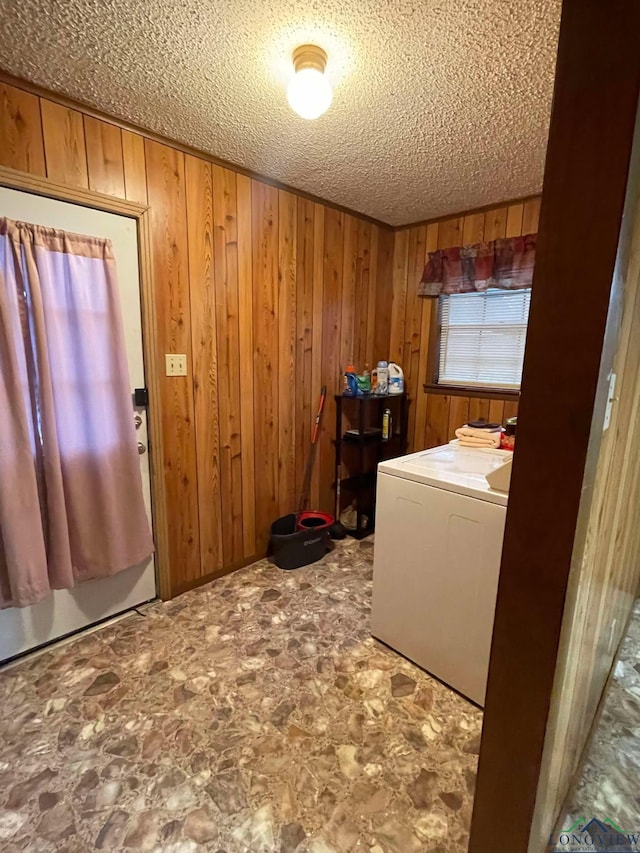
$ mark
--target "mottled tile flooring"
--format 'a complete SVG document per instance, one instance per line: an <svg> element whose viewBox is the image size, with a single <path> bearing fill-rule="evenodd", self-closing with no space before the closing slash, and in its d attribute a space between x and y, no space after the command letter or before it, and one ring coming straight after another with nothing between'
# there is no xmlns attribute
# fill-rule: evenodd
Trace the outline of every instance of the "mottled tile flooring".
<svg viewBox="0 0 640 853"><path fill-rule="evenodd" d="M584 817L588 820L595 816L602 820L608 817L624 830L631 830L640 833L640 789L638 785L640 778L640 601L637 601L626 638L623 642L619 658L606 694L600 718L591 740L580 777L568 800L566 813L558 825L559 828L571 826L575 820ZM637 845L630 847L622 845L619 850L638 849Z"/></svg>
<svg viewBox="0 0 640 853"><path fill-rule="evenodd" d="M467 848L482 712L370 637L369 622L373 543L347 540L316 565L286 573L263 561L169 602L161 604L0 672L0 849L4 851L105 850L186 851L312 851L316 853L339 851L459 853Z"/></svg>

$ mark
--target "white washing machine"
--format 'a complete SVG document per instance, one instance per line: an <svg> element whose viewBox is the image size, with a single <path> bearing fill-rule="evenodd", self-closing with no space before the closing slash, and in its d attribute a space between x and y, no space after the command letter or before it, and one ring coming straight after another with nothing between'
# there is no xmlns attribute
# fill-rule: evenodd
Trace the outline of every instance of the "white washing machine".
<svg viewBox="0 0 640 853"><path fill-rule="evenodd" d="M384 462L378 466L373 580L372 631L373 635L479 705L484 704L508 494L490 488L485 477L513 455L508 451L465 448L450 444Z"/></svg>

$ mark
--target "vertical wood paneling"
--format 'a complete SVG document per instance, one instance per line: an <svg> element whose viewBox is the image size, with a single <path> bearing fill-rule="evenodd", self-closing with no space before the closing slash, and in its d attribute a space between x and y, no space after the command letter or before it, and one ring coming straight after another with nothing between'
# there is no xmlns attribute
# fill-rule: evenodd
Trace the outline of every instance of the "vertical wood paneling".
<svg viewBox="0 0 640 853"><path fill-rule="evenodd" d="M462 240L464 245L473 244L484 240L485 220L485 212L474 214L469 214L464 217L462 233L463 232Z"/></svg>
<svg viewBox="0 0 640 853"><path fill-rule="evenodd" d="M296 364L295 403L296 459L295 494L299 495L303 484L304 466L311 436L312 408L312 398L318 392L313 387L312 363L313 343L313 306L314 202L298 197L297 201L296 294Z"/></svg>
<svg viewBox="0 0 640 853"><path fill-rule="evenodd" d="M99 192L125 198L125 187L122 140L120 128L108 123L88 116L84 116L84 126L87 160L89 188Z"/></svg>
<svg viewBox="0 0 640 853"><path fill-rule="evenodd" d="M380 229L374 225L371 230L369 273L369 297L367 309L367 328L365 348L365 360L369 365L372 370L375 366L374 359L375 336L376 330L376 315L378 286L379 242Z"/></svg>
<svg viewBox="0 0 640 853"><path fill-rule="evenodd" d="M220 427L221 477L222 490L225 496L222 524L224 559L227 564L240 560L244 552L242 521L241 413L240 408L241 381L239 357L239 306L238 283L237 206L236 172L213 165L214 267L215 275L218 372Z"/></svg>
<svg viewBox="0 0 640 853"><path fill-rule="evenodd" d="M485 213L485 225L484 240L489 241L505 237L506 233L508 212L508 207L499 207Z"/></svg>
<svg viewBox="0 0 640 853"><path fill-rule="evenodd" d="M162 377L161 390L165 479L170 527L170 561L174 589L198 578L201 573L199 546L198 499L193 394L193 366L191 358L191 328L184 165L184 155L173 148L145 139L145 150L151 221L158 332L158 359L163 362L165 353L187 353L188 377Z"/></svg>
<svg viewBox="0 0 640 853"><path fill-rule="evenodd" d="M448 431L447 441L455 438L455 430L467 423L469 419L469 415L470 401L468 397L458 396L452 396L450 402L449 410Z"/></svg>
<svg viewBox="0 0 640 853"><path fill-rule="evenodd" d="M460 400L465 400L465 398L436 394L429 394L427 405L426 446L430 447L447 443L451 436L451 424L450 413L453 402L454 412L458 411ZM462 238L464 221L460 216L440 221L438 228L438 244L437 248L441 249L460 245Z"/></svg>
<svg viewBox="0 0 640 853"><path fill-rule="evenodd" d="M211 164L195 157L185 156L185 171L187 215L194 400L194 423L196 444L201 570L202 576L219 571L224 565L222 526L219 425L219 399L214 258L213 188Z"/></svg>
<svg viewBox="0 0 640 853"><path fill-rule="evenodd" d="M526 234L537 233L538 229L541 202L541 198L538 197L533 199L527 200L524 204L523 212L522 233L524 235Z"/></svg>
<svg viewBox="0 0 640 853"><path fill-rule="evenodd" d="M342 297L343 255L344 238L343 231L343 213L332 209L325 209L324 259L323 337L322 344L322 382L327 385L327 398L318 454L323 475L333 469L334 449L331 440L334 434L334 429L336 406L334 398L340 387L340 373L344 366L341 362L341 319ZM320 484L320 509L330 509L334 503L334 493L331 486L333 478L322 476Z"/></svg>
<svg viewBox="0 0 640 853"><path fill-rule="evenodd" d="M443 249L461 245L462 241L463 228L464 218L460 217L456 217L439 221L438 249Z"/></svg>
<svg viewBox="0 0 640 853"><path fill-rule="evenodd" d="M504 420L517 416L518 412L518 401L505 401L504 406Z"/></svg>
<svg viewBox="0 0 640 853"><path fill-rule="evenodd" d="M394 243L392 284L392 298L390 330L389 360L402 364L404 352L406 313L407 293L407 281L409 258L408 254L409 246L409 229L396 232Z"/></svg>
<svg viewBox="0 0 640 853"><path fill-rule="evenodd" d="M87 161L83 119L83 114L42 98L41 108L47 176L54 181L72 186L88 187Z"/></svg>
<svg viewBox="0 0 640 853"><path fill-rule="evenodd" d="M442 445L447 443L449 439L449 414L451 397L439 394L427 394L427 400L426 424L425 433L425 447L427 448Z"/></svg>
<svg viewBox="0 0 640 853"><path fill-rule="evenodd" d="M432 309L433 301L422 298L422 316L419 348L420 350L418 372L415 382L414 398L410 405L415 411L415 422L413 436L409 434L410 450L419 450L428 447L426 434L428 399L422 388L423 383L431 381L431 377L427 377L427 366L431 334L436 332L431 327ZM425 261L429 253L437 249L439 236L439 226L437 222L427 225L425 252Z"/></svg>
<svg viewBox="0 0 640 853"><path fill-rule="evenodd" d="M355 320L357 245L357 238L356 219L351 215L343 214L343 261L342 278L340 364L342 369L347 363L355 361L355 351L356 347L354 330ZM356 370L361 371L363 365L356 364Z"/></svg>
<svg viewBox="0 0 640 853"><path fill-rule="evenodd" d="M376 277L376 298L372 366L382 359L389 360L391 317L393 294L393 277L394 233L381 230L378 233L378 245Z"/></svg>
<svg viewBox="0 0 640 853"><path fill-rule="evenodd" d="M473 421L484 420L489 422L490 418L490 413L491 399L470 398L469 403L469 421Z"/></svg>
<svg viewBox="0 0 640 853"><path fill-rule="evenodd" d="M267 545L270 525L278 516L278 488L279 476L277 431L278 425L278 378L279 362L278 339L278 190L252 179L252 211L254 310L254 388L256 503L256 542L258 551L263 552Z"/></svg>
<svg viewBox="0 0 640 853"><path fill-rule="evenodd" d="M144 139L138 134L122 129L122 145L124 172L125 190L127 200L139 202L145 204L147 203L146 169L144 147Z"/></svg>
<svg viewBox="0 0 640 853"><path fill-rule="evenodd" d="M313 260L313 318L311 367L312 383L312 399L319 394L323 380L323 317L324 295L324 259L325 207L318 203L314 203ZM323 466L319 452L326 435L333 435L333 423L329 423L326 408L322 418L320 434L318 438L319 445L311 483L311 507L319 509L321 496L321 480L328 479L333 482L334 467ZM332 390L327 389L328 397Z"/></svg>
<svg viewBox="0 0 640 853"><path fill-rule="evenodd" d="M278 497L280 516L295 509L295 423L296 367L296 294L297 200L290 192L278 191L278 349L279 357L278 380L278 458L279 468Z"/></svg>
<svg viewBox="0 0 640 853"><path fill-rule="evenodd" d="M367 349L371 278L370 271L371 224L360 220L356 220L357 235L354 304L354 351L353 355L358 372L362 372L368 361Z"/></svg>
<svg viewBox="0 0 640 853"><path fill-rule="evenodd" d="M504 410L505 405L504 401L498 400L491 400L489 406L489 420L493 423L504 423L505 419Z"/></svg>
<svg viewBox="0 0 640 853"><path fill-rule="evenodd" d="M400 363L404 370L407 393L411 396L411 403L409 407L408 430L409 449L413 449L415 441L415 431L418 395L424 396L422 386L426 378L420 375L420 360L423 324L423 311L429 313L431 303L418 295L418 284L421 279L425 263L427 230L426 226L419 226L410 229L408 251L408 268L404 352Z"/></svg>
<svg viewBox="0 0 640 853"><path fill-rule="evenodd" d="M239 351L241 386L240 396L241 428L242 508L243 514L243 552L245 560L256 554L255 455L254 398L253 312L252 199L251 178L238 174L236 179L237 199L238 281Z"/></svg>
<svg viewBox="0 0 640 853"><path fill-rule="evenodd" d="M518 203L508 206L507 217L506 230L505 237L511 237L518 236L522 234L524 207L523 203Z"/></svg>
<svg viewBox="0 0 640 853"><path fill-rule="evenodd" d="M417 390L417 379L420 350L422 323L422 308L428 308L431 303L418 295L418 286L422 276L426 260L427 226L417 226L409 230L407 288L405 330L405 337L401 363L404 368L410 393L415 395Z"/></svg>
<svg viewBox="0 0 640 853"><path fill-rule="evenodd" d="M0 83L0 165L44 177L46 173L43 138L39 100L37 96L23 91L7 84Z"/></svg>
<svg viewBox="0 0 640 853"><path fill-rule="evenodd" d="M353 358L359 368L392 357L403 365L412 402L410 410L410 449L444 442L465 410L469 417L488 411L490 419L502 421L514 408L499 401L423 394L433 303L416 295L427 251L482 239L537 229L538 199L394 232L242 176L115 126L6 85L0 85L0 163L74 186L82 186L150 205L158 319L158 359L166 352L185 352L188 357L188 378L162 377L163 440L170 523L172 584L176 591L265 550L271 520L292 507L299 490L321 383L328 385L328 401L311 488L311 506L333 509L334 401L345 360Z"/></svg>

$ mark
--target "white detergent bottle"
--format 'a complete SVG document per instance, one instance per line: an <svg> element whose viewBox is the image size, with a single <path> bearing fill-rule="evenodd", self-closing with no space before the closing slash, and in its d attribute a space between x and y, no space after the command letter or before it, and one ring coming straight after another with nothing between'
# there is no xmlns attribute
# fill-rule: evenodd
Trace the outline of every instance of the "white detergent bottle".
<svg viewBox="0 0 640 853"><path fill-rule="evenodd" d="M372 382L373 394L377 396L386 396L389 392L389 371L387 362L384 360L380 360L377 365L377 366L372 372Z"/></svg>
<svg viewBox="0 0 640 853"><path fill-rule="evenodd" d="M389 395L399 395L404 393L404 374L402 369L396 362L390 362L388 367L389 373Z"/></svg>

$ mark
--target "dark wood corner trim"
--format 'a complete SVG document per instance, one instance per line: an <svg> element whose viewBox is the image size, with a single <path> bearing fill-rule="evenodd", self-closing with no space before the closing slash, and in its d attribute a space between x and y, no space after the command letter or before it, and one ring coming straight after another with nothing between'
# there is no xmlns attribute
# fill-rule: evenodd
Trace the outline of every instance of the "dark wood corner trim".
<svg viewBox="0 0 640 853"><path fill-rule="evenodd" d="M345 206L332 202L231 162L215 156L210 153L188 145L109 114L62 94L38 85L4 71L0 70L0 82L49 100L125 130L133 132L145 138L173 148L184 153L204 160L308 200L339 211L375 225L386 231L395 232L397 227Z"/></svg>
<svg viewBox="0 0 640 853"><path fill-rule="evenodd" d="M516 390L498 389L486 387L449 385L433 383L425 383L423 386L424 392L428 394L437 394L449 396L459 396L471 398L511 401L517 401L520 396L520 391Z"/></svg>

